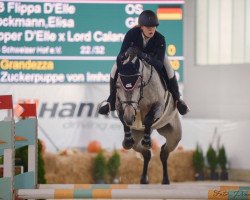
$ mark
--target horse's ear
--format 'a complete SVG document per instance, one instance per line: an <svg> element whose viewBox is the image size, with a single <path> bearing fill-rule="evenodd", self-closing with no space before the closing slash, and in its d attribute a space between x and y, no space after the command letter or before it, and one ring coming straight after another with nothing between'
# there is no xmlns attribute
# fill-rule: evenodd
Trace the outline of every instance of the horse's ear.
<svg viewBox="0 0 250 200"><path fill-rule="evenodd" d="M125 65L128 63L132 63L131 62L133 59L129 54L128 58L123 61L122 64Z"/></svg>
<svg viewBox="0 0 250 200"><path fill-rule="evenodd" d="M136 55L134 54L133 55L129 55L129 62L135 63L136 62L136 60L139 60L136 58ZM136 58L136 59L135 59ZM135 61L134 61L135 60Z"/></svg>

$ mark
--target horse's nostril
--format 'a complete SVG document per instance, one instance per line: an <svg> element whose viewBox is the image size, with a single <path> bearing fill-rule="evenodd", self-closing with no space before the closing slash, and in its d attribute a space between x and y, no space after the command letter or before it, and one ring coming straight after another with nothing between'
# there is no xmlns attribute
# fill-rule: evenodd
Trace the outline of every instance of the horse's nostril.
<svg viewBox="0 0 250 200"><path fill-rule="evenodd" d="M128 127L129 126L133 125L132 124L131 120L130 122L127 122Z"/></svg>

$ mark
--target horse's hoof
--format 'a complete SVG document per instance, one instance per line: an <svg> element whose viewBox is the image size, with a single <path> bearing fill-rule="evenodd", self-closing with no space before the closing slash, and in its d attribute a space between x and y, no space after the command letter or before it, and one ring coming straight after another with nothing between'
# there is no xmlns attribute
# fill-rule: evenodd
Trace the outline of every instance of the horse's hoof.
<svg viewBox="0 0 250 200"><path fill-rule="evenodd" d="M144 137L141 141L142 146L147 149L151 149L152 145L151 144L151 139L144 139Z"/></svg>
<svg viewBox="0 0 250 200"><path fill-rule="evenodd" d="M169 179L164 177L162 181L162 184L166 185L170 184Z"/></svg>
<svg viewBox="0 0 250 200"><path fill-rule="evenodd" d="M148 177L149 176L142 176L140 180L140 184L149 184Z"/></svg>
<svg viewBox="0 0 250 200"><path fill-rule="evenodd" d="M131 137L127 138L124 138L123 142L122 143L123 148L127 150L131 149L133 146L135 142L133 138Z"/></svg>

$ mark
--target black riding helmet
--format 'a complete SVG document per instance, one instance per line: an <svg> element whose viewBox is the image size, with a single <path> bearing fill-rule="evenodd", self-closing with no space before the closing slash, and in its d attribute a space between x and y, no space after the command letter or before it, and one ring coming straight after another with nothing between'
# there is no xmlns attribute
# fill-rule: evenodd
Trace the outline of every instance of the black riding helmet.
<svg viewBox="0 0 250 200"><path fill-rule="evenodd" d="M144 10L139 16L138 22L140 26L146 26L151 27L160 25L159 24L158 18L157 16L153 11L149 10Z"/></svg>

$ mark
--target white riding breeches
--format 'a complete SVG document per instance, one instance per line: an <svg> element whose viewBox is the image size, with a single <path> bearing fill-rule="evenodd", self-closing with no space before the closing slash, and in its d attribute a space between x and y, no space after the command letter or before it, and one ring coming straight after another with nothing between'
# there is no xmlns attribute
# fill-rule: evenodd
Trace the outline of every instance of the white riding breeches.
<svg viewBox="0 0 250 200"><path fill-rule="evenodd" d="M173 78L175 73L174 72L173 68L171 66L169 61L168 56L165 56L164 61L164 66L165 68L169 79ZM110 76L114 79L117 69L117 65L116 62L115 62L111 70Z"/></svg>
<svg viewBox="0 0 250 200"><path fill-rule="evenodd" d="M164 63L163 63L167 73L169 79L173 78L175 74L175 73L172 67L171 67L167 54L164 59Z"/></svg>
<svg viewBox="0 0 250 200"><path fill-rule="evenodd" d="M113 80L115 77L115 76L117 69L117 65L116 61L113 65L113 66L111 70L110 76Z"/></svg>

